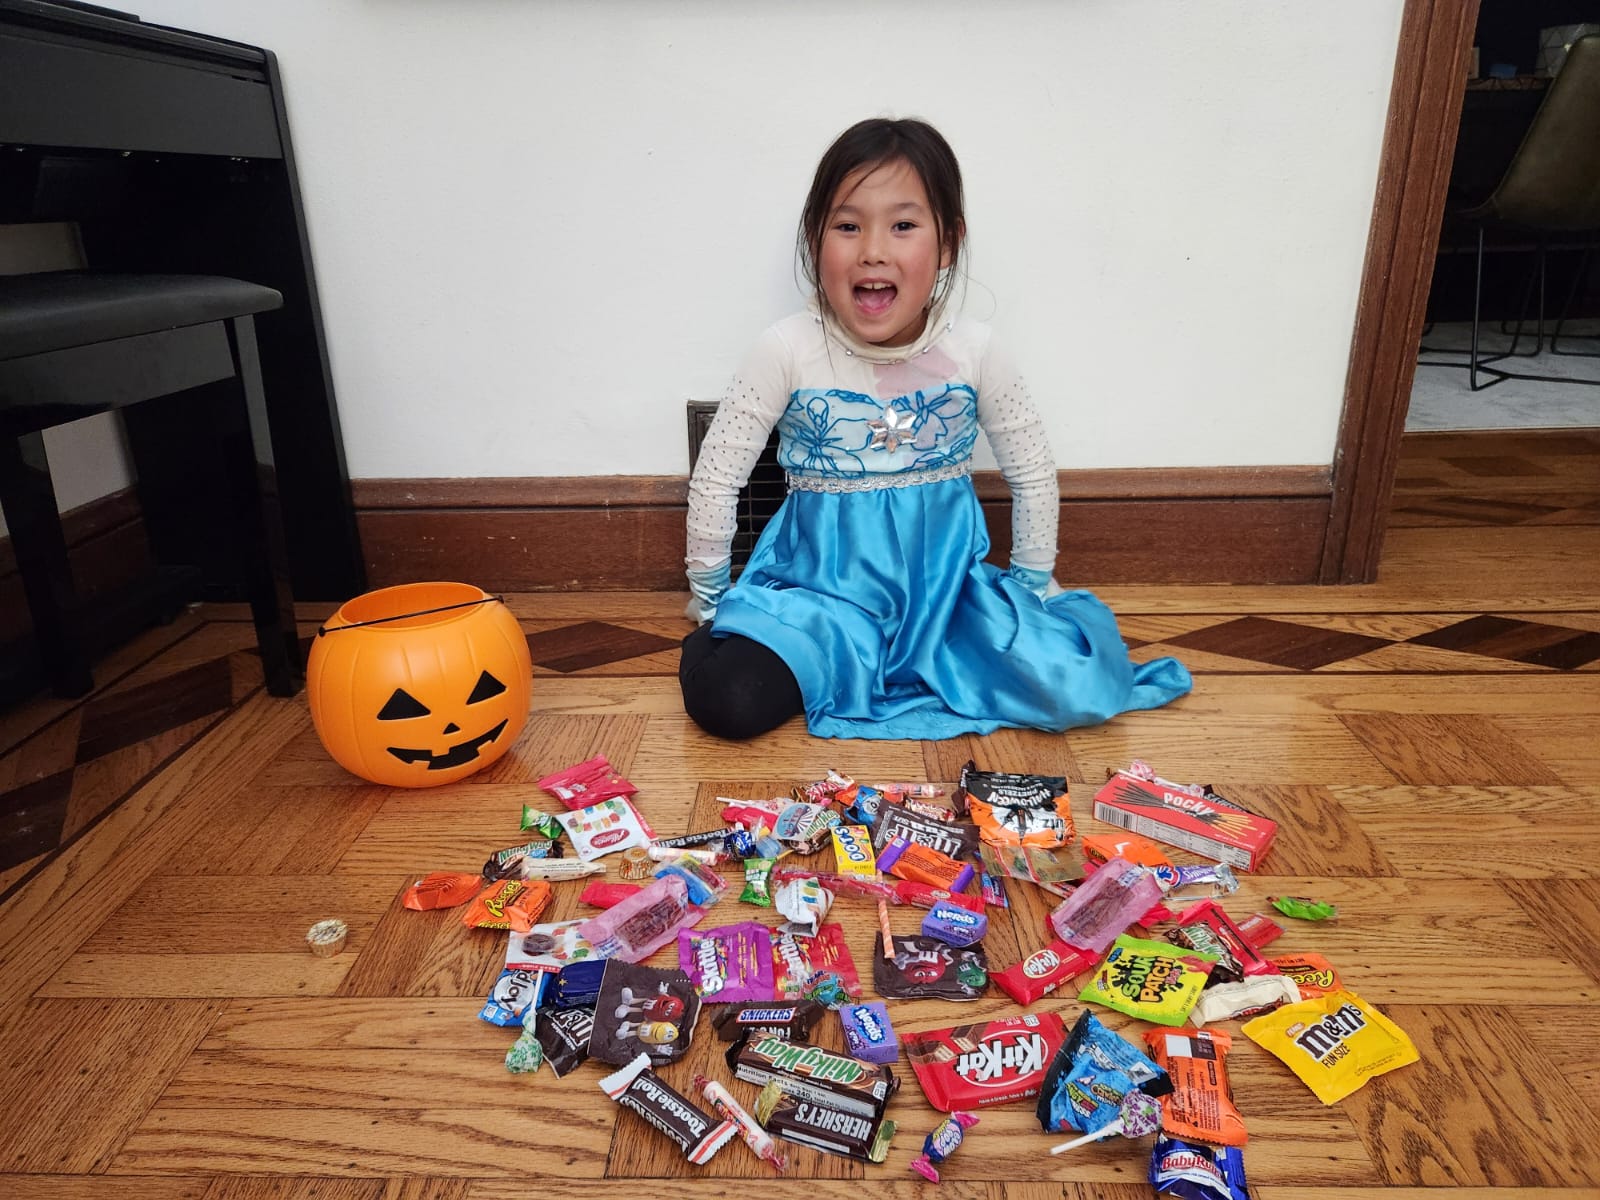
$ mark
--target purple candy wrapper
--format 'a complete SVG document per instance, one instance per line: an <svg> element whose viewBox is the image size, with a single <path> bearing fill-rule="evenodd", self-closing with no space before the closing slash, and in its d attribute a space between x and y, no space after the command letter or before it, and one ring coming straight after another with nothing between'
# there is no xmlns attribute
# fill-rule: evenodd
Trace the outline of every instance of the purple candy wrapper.
<svg viewBox="0 0 1600 1200"><path fill-rule="evenodd" d="M936 938L958 947L969 946L981 940L987 934L988 922L986 915L946 901L937 901L923 919L921 934Z"/></svg>
<svg viewBox="0 0 1600 1200"><path fill-rule="evenodd" d="M890 1064L899 1059L899 1043L892 1026L886 1005L878 1001L861 1004L845 1004L839 1011L848 1053L854 1058L878 1064Z"/></svg>
<svg viewBox="0 0 1600 1200"><path fill-rule="evenodd" d="M708 1003L729 1003L772 1000L774 996L774 974L768 927L756 921L723 926L704 931L682 930L678 936L679 966L688 975L701 998Z"/></svg>

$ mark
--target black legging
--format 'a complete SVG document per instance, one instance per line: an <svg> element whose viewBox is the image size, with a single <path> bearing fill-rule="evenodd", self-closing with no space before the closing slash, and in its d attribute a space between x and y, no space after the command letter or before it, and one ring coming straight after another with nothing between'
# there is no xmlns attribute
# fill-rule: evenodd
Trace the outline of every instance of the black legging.
<svg viewBox="0 0 1600 1200"><path fill-rule="evenodd" d="M703 624L683 639L679 674L685 710L693 721L711 735L732 740L745 740L774 729L805 710L798 682L785 662L768 647L739 635L713 638L709 624Z"/></svg>

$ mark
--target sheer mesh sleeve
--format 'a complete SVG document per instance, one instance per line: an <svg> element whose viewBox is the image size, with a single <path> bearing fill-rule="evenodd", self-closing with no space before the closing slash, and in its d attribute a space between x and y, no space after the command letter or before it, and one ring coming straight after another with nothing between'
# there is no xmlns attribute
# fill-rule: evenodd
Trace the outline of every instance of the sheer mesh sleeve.
<svg viewBox="0 0 1600 1200"><path fill-rule="evenodd" d="M776 329L768 328L736 374L719 402L718 410L702 444L688 492L686 566L692 571L711 571L728 565L732 539L736 530L737 494L747 480L789 398L789 349Z"/></svg>
<svg viewBox="0 0 1600 1200"><path fill-rule="evenodd" d="M1056 468L1043 423L1031 399L1027 386L1010 355L990 343L983 360L977 416L1013 497L1011 562L1035 572L1053 573L1056 562L1060 499Z"/></svg>

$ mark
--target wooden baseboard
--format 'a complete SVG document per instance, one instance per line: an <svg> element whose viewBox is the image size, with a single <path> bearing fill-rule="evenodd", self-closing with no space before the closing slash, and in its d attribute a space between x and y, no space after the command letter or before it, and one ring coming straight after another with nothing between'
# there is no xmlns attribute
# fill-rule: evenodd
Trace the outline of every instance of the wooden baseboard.
<svg viewBox="0 0 1600 1200"><path fill-rule="evenodd" d="M68 546L69 562L80 597L87 600L114 590L147 573L152 561L137 493L131 486L73 509L62 515L63 533ZM9 537L0 537L0 643L28 635L32 625Z"/></svg>
<svg viewBox="0 0 1600 1200"><path fill-rule="evenodd" d="M492 591L682 589L686 480L680 477L612 477L508 479L368 479L351 483L371 587L430 578L467 580ZM1330 508L1330 473L1326 467L1288 467L1062 471L1060 572L1064 583L1122 584L1159 582L1304 583L1316 580ZM998 561L1004 561L1009 547L1009 492L996 471L975 474Z"/></svg>

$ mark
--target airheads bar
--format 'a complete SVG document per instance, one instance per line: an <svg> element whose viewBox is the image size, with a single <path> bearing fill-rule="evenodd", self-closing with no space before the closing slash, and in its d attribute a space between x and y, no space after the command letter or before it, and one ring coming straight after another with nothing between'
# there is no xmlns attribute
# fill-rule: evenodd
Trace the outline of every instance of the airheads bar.
<svg viewBox="0 0 1600 1200"><path fill-rule="evenodd" d="M1199 854L1247 871L1258 868L1276 836L1277 823L1247 811L1209 791L1198 794L1160 780L1145 780L1122 770L1114 774L1094 797L1093 817L1118 827Z"/></svg>

